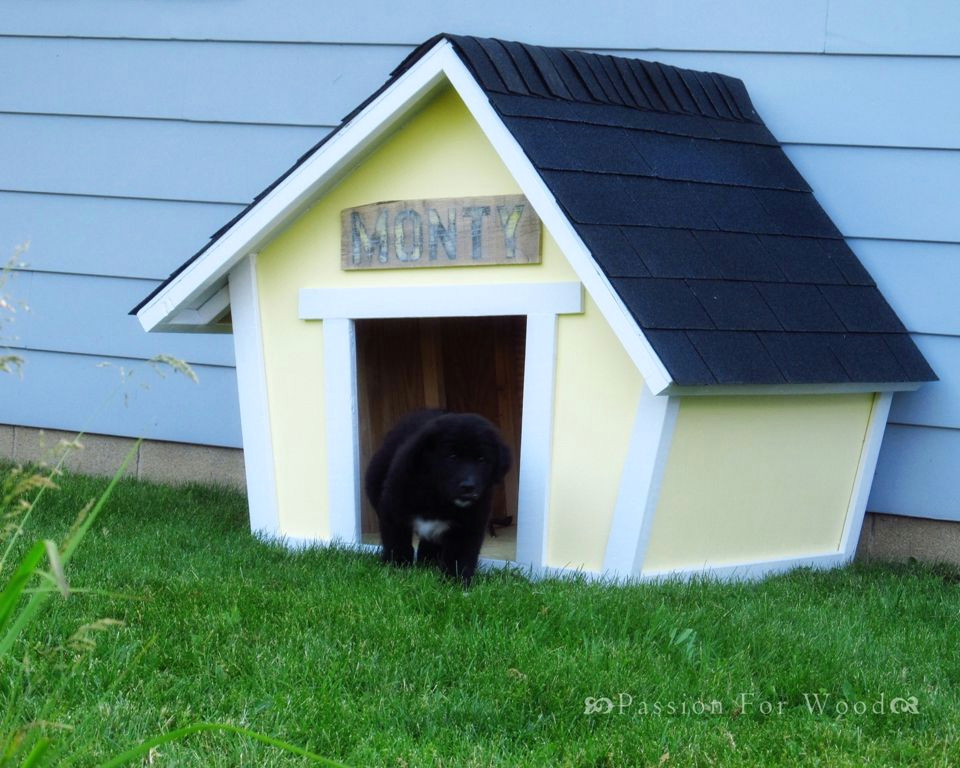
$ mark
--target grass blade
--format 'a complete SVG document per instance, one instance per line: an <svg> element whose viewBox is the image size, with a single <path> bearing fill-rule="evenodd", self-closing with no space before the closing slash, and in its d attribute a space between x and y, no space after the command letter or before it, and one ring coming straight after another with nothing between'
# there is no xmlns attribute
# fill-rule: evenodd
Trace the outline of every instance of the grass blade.
<svg viewBox="0 0 960 768"><path fill-rule="evenodd" d="M17 569L11 577L0 595L0 629L4 628L9 622L14 609L23 593L26 585L39 567L44 555L45 545L44 541L38 541L25 555Z"/></svg>
<svg viewBox="0 0 960 768"><path fill-rule="evenodd" d="M138 450L141 442L139 439L131 449L105 489L89 512L66 542L60 557L61 567L65 566L110 497L129 463ZM0 641L0 658L9 653L14 643L24 629L34 618L39 610L51 596L50 592L43 591L33 593L25 606L17 613ZM45 549L45 542L39 542L30 551L31 556L38 546L42 556ZM0 621L0 628L6 625Z"/></svg>
<svg viewBox="0 0 960 768"><path fill-rule="evenodd" d="M313 753L296 746L257 732L236 726L213 723L197 723L147 740L138 746L124 752L101 764L100 768L115 768L124 765L137 758L147 755L151 749L157 746L179 740L196 733L221 731L240 735L306 758L311 761L330 768L348 768L345 765Z"/></svg>

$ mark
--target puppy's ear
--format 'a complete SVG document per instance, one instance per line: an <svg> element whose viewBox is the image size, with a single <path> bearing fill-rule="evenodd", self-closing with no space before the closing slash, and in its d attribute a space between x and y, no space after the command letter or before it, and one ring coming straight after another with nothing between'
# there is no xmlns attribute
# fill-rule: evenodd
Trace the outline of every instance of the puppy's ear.
<svg viewBox="0 0 960 768"><path fill-rule="evenodd" d="M503 479L512 466L512 455L510 449L502 440L498 440L498 461L495 476L497 482Z"/></svg>

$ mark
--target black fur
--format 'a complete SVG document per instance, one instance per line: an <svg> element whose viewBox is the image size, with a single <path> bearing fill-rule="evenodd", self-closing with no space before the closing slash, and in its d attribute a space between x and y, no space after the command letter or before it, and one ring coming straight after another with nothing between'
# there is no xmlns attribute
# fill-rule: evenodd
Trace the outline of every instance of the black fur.
<svg viewBox="0 0 960 768"><path fill-rule="evenodd" d="M417 562L438 564L443 572L468 584L476 568L479 552L490 518L494 486L501 481L510 467L511 455L493 424L477 414L425 410L415 412L402 419L388 434L370 462L365 479L366 492L379 517L383 560L406 565L414 561L412 538L418 520L444 528L428 538L421 535L416 557Z"/></svg>

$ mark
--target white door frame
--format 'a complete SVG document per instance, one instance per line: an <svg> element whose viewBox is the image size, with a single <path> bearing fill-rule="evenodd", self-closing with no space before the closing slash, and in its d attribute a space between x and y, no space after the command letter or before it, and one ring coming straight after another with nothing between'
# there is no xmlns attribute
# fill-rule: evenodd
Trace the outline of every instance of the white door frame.
<svg viewBox="0 0 960 768"><path fill-rule="evenodd" d="M355 545L360 543L361 483L355 320L377 318L469 317L516 315L527 318L519 468L518 526L515 562L539 570L544 564L548 512L553 413L556 372L557 316L583 313L583 292L580 282L476 285L301 289L298 315L304 320L323 321L323 361L329 489L329 539Z"/></svg>

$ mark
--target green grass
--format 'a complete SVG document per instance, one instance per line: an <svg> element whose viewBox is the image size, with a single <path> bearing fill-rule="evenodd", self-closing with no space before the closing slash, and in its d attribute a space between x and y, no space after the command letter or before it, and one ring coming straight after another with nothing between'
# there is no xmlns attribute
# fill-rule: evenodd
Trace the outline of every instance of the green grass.
<svg viewBox="0 0 960 768"><path fill-rule="evenodd" d="M173 489L124 480L77 553L67 573L72 585L100 591L56 600L16 653L27 662L29 689L16 697L4 686L5 705L24 723L40 700L55 696L57 721L68 729L59 738L92 764L151 736L199 721L217 721L250 728L354 766L773 766L951 765L960 762L960 577L949 568L859 566L827 573L797 572L754 584L676 583L622 587L562 580L531 582L512 572L483 573L467 593L430 571L385 568L371 555L333 549L292 552L256 541L247 531L243 496L202 486ZM157 765L198 766L308 765L306 760L232 734L201 734L159 749ZM103 489L107 481L72 476L44 498L31 521L31 535L62 538L79 508ZM96 632L92 651L67 642L78 627L106 617L124 622ZM618 705L620 692L634 697L624 712L584 714L586 698L610 697ZM918 714L891 714L891 698L916 696ZM803 694L831 696L823 714L809 711ZM865 714L835 712L836 701L867 705ZM721 703L719 714L700 714L698 701ZM870 712L882 695L885 713Z"/></svg>

